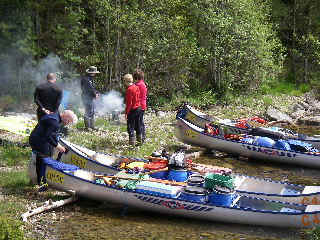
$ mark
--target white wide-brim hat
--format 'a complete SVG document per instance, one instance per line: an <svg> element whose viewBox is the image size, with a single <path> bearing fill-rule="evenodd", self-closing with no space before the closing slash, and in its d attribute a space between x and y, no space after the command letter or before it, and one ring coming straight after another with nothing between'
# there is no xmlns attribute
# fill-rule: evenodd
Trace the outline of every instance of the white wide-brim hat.
<svg viewBox="0 0 320 240"><path fill-rule="evenodd" d="M94 74L99 73L101 72L97 71L97 67L93 66L90 66L87 70L86 68L86 73L96 73Z"/></svg>

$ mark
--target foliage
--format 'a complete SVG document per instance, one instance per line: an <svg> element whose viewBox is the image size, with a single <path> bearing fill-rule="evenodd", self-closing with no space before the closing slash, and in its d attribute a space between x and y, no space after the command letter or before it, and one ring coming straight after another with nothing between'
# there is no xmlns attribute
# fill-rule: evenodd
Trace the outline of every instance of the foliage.
<svg viewBox="0 0 320 240"><path fill-rule="evenodd" d="M73 66L80 74L90 65L96 65L101 72L97 79L97 87L102 91L113 89L118 90L123 88L121 79L124 74L132 71L137 67L142 68L145 72L152 103L166 102L161 98L172 99L180 95L211 95L213 90L217 98L234 92L251 91L257 88L268 79L274 79L282 68L282 47L275 33L275 28L270 19L271 7L269 1L242 0L202 0L198 1L184 0L165 0L161 1L151 0L142 1L138 0L123 1L97 0L87 2L78 0L41 1L41 5L37 0L6 1L0 22L5 38L0 45L18 46L24 50L16 66L24 66L31 60L40 60L52 53L58 55L64 62ZM31 81L21 81L21 74L11 74L14 81L6 80L18 87L12 88L13 94L23 96L31 96L30 88L26 88ZM13 29L22 33L17 35L11 34ZM208 104L214 100L204 97ZM10 71L20 73L14 67ZM33 79L28 73L26 79ZM29 59L25 53L30 53ZM3 54L3 59L8 55Z"/></svg>
<svg viewBox="0 0 320 240"><path fill-rule="evenodd" d="M0 216L0 240L21 240L25 239L24 236L24 234L20 227L21 227L21 223L17 221L12 220L8 220L6 216Z"/></svg>
<svg viewBox="0 0 320 240"><path fill-rule="evenodd" d="M291 1L273 0L273 13L272 18L274 23L276 23L279 27L278 35L279 35L282 42L286 47L286 76L288 80L299 85L303 83L309 83L317 79L320 71L319 64L320 49L319 46L320 41L319 36L319 14L320 6L318 0L299 0Z"/></svg>

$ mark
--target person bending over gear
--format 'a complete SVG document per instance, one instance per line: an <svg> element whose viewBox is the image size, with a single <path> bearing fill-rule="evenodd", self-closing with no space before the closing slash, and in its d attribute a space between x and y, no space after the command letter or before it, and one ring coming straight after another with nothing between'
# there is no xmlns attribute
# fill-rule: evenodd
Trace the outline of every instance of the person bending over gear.
<svg viewBox="0 0 320 240"><path fill-rule="evenodd" d="M58 143L58 132L61 122L66 125L71 124L75 124L77 121L77 116L70 110L64 110L61 114L57 113L50 113L42 116L38 123L32 131L29 137L29 143L33 151L36 155L36 164L37 182L39 186L40 186L46 183L45 174L45 166L43 163L43 159L48 157L52 157L54 147L60 152L64 153L66 149ZM41 189L46 190L44 185Z"/></svg>
<svg viewBox="0 0 320 240"><path fill-rule="evenodd" d="M99 97L99 93L98 92L95 88L93 84L94 76L95 78L96 74L100 73L95 66L90 66L86 71L87 75L82 78L81 81L82 99L84 106L85 110L84 119L85 128L87 129L92 128L90 129L95 129L94 125L94 121L95 109L94 100Z"/></svg>
<svg viewBox="0 0 320 240"><path fill-rule="evenodd" d="M37 116L39 122L40 118L46 114L55 113L57 113L62 99L62 94L63 94L62 90L56 83L56 74L54 73L49 73L47 76L47 81L44 83L39 84L36 88L34 94L34 102L36 103L37 107Z"/></svg>

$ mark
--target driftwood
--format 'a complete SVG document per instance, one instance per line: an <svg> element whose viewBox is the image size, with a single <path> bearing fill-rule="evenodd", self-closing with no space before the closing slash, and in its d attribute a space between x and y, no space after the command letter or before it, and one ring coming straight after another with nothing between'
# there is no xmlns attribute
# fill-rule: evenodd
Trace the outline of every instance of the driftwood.
<svg viewBox="0 0 320 240"><path fill-rule="evenodd" d="M70 190L70 191L67 192L72 195L68 198L63 200L56 201L54 202L50 199L44 203L44 205L35 209L29 211L22 214L21 217L24 222L27 222L28 217L30 217L34 215L36 215L45 211L46 211L63 206L70 203L74 202L78 199L75 193L75 192Z"/></svg>

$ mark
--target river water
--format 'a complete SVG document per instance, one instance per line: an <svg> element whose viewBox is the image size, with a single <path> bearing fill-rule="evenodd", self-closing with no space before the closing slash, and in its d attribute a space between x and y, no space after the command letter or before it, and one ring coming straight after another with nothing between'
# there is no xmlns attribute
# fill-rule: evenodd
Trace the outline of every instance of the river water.
<svg viewBox="0 0 320 240"><path fill-rule="evenodd" d="M91 240L96 239L146 239L160 240L179 239L183 240L198 239L236 239L240 240L269 239L307 239L304 230L270 227L250 226L246 225L215 222L203 221L153 213L129 208L127 210L121 205L112 204L105 202L103 203L85 199L81 199L74 204L65 207L64 219L53 227L61 240L78 239L87 239ZM205 154L193 161L208 164L231 168L234 172L262 178L269 178L275 180L286 181L297 184L308 185L320 185L320 169L314 169L297 166L284 165L258 160L242 158L237 159L219 152ZM304 128L299 131L310 134L319 134L320 129L316 128ZM192 148L191 151L199 151L199 148Z"/></svg>

